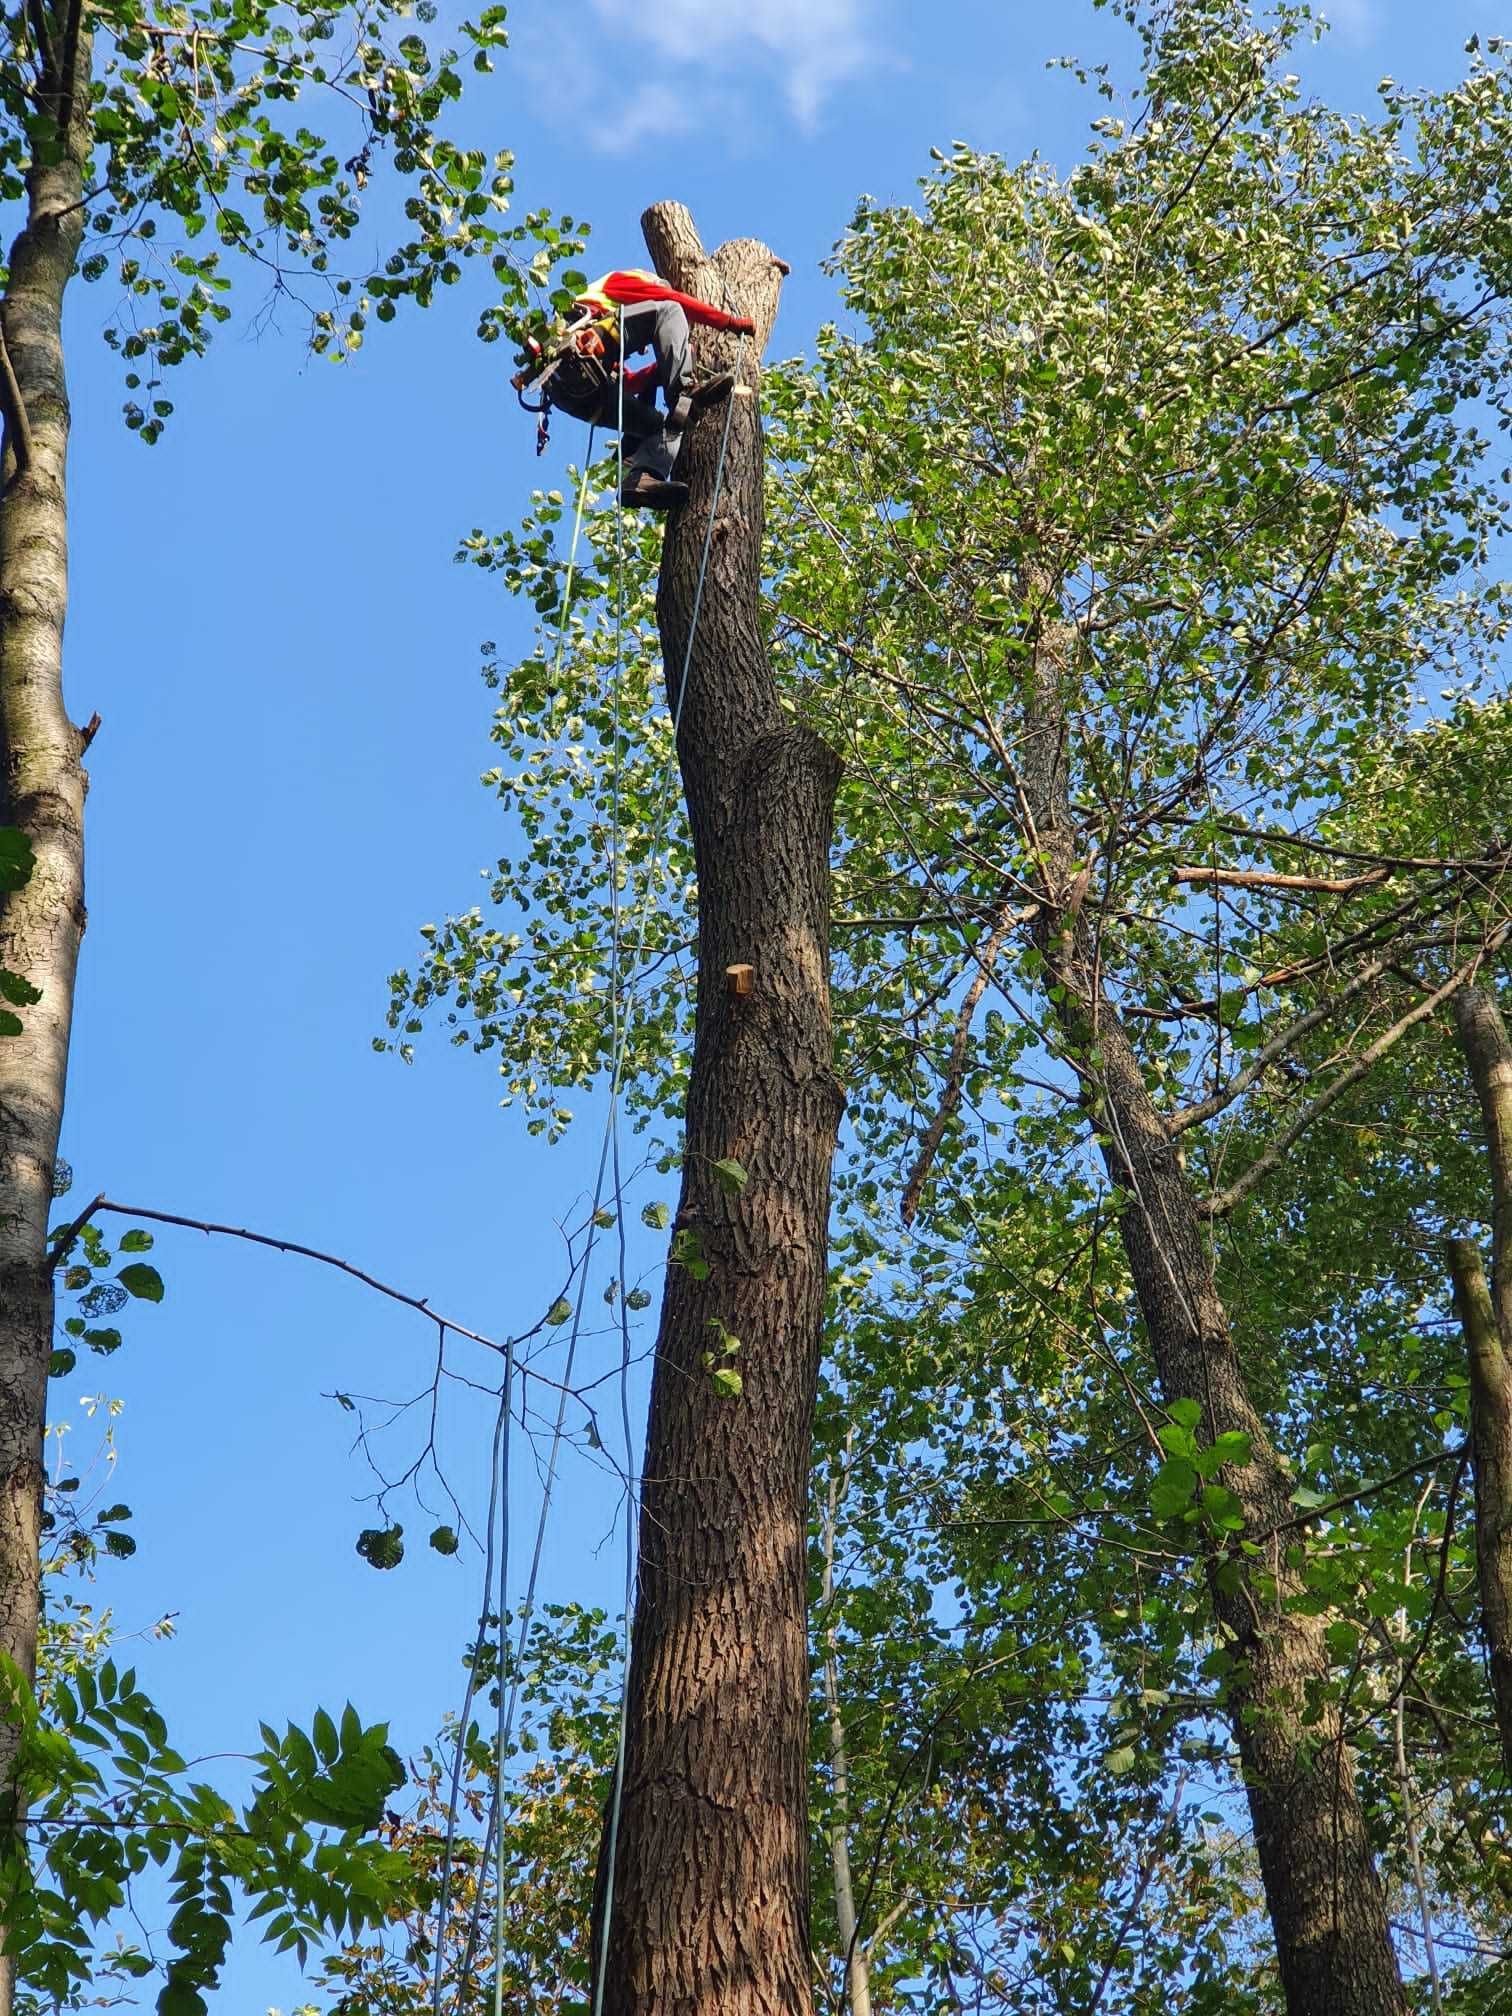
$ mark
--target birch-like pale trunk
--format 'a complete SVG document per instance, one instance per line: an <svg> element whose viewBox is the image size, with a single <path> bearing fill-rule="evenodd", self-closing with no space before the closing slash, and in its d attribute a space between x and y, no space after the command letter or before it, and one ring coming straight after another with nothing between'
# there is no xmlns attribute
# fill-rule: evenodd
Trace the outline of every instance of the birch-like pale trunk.
<svg viewBox="0 0 1512 2016"><path fill-rule="evenodd" d="M34 164L26 178L25 221L11 251L0 314L4 353L5 448L0 475L0 824L24 831L36 860L25 886L0 898L0 962L40 991L40 1002L21 1009L23 1034L0 1040L0 1648L32 1680L37 1648L45 1406L54 1317L48 1231L65 1090L77 956L84 923L82 738L64 710L62 652L68 584L67 455L69 424L62 325L63 302L83 231L90 46L75 6L66 25L56 20L57 70L45 81L66 136L59 160ZM22 1803L16 1785L17 1731L0 1721L0 1855L24 1852ZM0 1954L0 2016L10 2016L15 1990L13 1963Z"/></svg>

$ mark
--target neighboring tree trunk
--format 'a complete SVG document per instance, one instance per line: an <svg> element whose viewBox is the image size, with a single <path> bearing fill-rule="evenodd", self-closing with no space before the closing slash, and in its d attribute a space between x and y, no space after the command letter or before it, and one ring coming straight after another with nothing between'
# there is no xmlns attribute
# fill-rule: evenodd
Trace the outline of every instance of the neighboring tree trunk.
<svg viewBox="0 0 1512 2016"><path fill-rule="evenodd" d="M825 1624L823 1680L828 1727L827 1753L831 1776L832 1817L828 1831L839 1956L845 1969L846 2005L850 2016L871 2016L869 1952L859 1936L849 1847L850 1815L848 1755L840 1696L836 1636L832 1616ZM848 1432L841 1471L831 1476L822 1531L822 1598L827 1611L834 1597L833 1575L839 1501L850 1460L854 1431Z"/></svg>
<svg viewBox="0 0 1512 2016"><path fill-rule="evenodd" d="M1481 1253L1475 1241L1461 1238L1448 1241L1448 1261L1469 1361L1472 1466L1474 1475L1477 1574L1483 1626L1488 1646L1493 1703L1508 1773L1512 1775L1512 1044L1491 990L1472 985L1455 994L1453 1008L1458 1032L1480 1102L1492 1173L1492 1283L1488 1289Z"/></svg>
<svg viewBox="0 0 1512 2016"><path fill-rule="evenodd" d="M760 614L763 478L757 360L776 311L782 269L764 245L736 240L707 258L682 206L664 202L642 222L654 265L675 286L754 319L739 373L754 395L736 400L678 746L700 886L698 992L681 1196L673 1243L696 1241L708 1278L673 1262L664 1295L648 1426L621 1801L602 1988L606 2016L794 2016L813 2007L807 1902L808 1772L807 1495L826 1275L830 1171L843 1099L834 1071L828 981L829 854L838 758L780 707ZM691 484L690 502L667 523L657 611L669 686L676 687L684 663L726 409L716 404L693 422L677 473ZM741 1394L722 1396L704 1361L738 1336ZM733 363L737 339L698 332L704 365ZM749 1173L745 1190L729 1195L714 1168L732 1158ZM738 996L726 982L730 965L754 967L753 990Z"/></svg>
<svg viewBox="0 0 1512 2016"><path fill-rule="evenodd" d="M1034 584L1045 617L1028 675L1020 759L1030 841L1047 898L1034 927L1068 1054L1082 1074L1082 1096L1112 1179L1128 1195L1119 1226L1165 1401L1191 1398L1202 1404L1202 1439L1237 1430L1251 1437L1251 1462L1223 1473L1241 1503L1247 1535L1265 1538L1292 1520L1291 1484L1250 1397L1224 1306L1218 1294L1197 1203L1116 1008L1107 996L1083 909L1091 856L1072 819L1065 765L1073 641L1056 619L1053 586ZM1285 1608L1301 1587L1280 1546L1267 1546L1263 1567L1279 1579L1275 1597L1260 1595L1246 1565L1236 1559L1211 1574L1212 1601L1223 1641L1237 1662L1228 1677L1229 1696L1289 2016L1405 2016L1407 2006L1338 1709L1313 1695L1326 1678L1325 1619Z"/></svg>
<svg viewBox="0 0 1512 2016"><path fill-rule="evenodd" d="M53 1332L53 1293L46 1245L65 1089L76 959L84 921L81 738L65 712L62 693L62 640L67 594L66 456L69 424L62 335L62 304L80 243L90 51L72 7L73 54L63 45L44 92L66 132L60 160L32 167L26 182L26 221L13 247L0 312L0 389L6 420L0 511L0 826L20 827L31 843L36 867L24 888L0 899L0 963L41 991L40 1003L20 1009L25 1033L0 1040L0 1646L30 1679L34 1673L38 1619L45 1399ZM0 1722L0 1854L19 1851L20 1807L14 1785L15 1731ZM14 1994L13 1968L0 1956L0 2016L9 2016ZM55 40L67 44L60 16Z"/></svg>

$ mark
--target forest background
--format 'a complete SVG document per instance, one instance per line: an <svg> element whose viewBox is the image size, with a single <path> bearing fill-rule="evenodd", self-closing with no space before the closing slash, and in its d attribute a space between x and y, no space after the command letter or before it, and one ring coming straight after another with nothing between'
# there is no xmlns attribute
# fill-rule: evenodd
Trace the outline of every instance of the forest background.
<svg viewBox="0 0 1512 2016"><path fill-rule="evenodd" d="M149 450L121 426L119 365L100 342L109 290L72 289L74 578L66 683L73 717L104 720L90 759L89 898L66 1138L81 1201L100 1187L131 1203L250 1226L346 1255L494 1335L533 1319L562 1272L553 1222L570 1220L591 1180L589 1129L552 1150L499 1108L486 1061L427 1044L412 1071L372 1054L393 967L414 961L417 923L483 897L474 873L508 850L502 812L478 783L492 702L478 675L480 640L495 639L505 660L528 650L531 612L452 557L461 536L514 522L534 485L557 486L583 443L563 421L542 463L507 387L507 351L473 339L487 275L476 272L422 317L401 318L338 371L305 355L299 310L254 317L255 286L221 345L177 375L174 422ZM332 1392L408 1395L426 1384L430 1343L424 1323L302 1263L173 1233L158 1240L166 1301L132 1310L127 1349L54 1388L77 1462L95 1447L87 1395L119 1398L117 1495L132 1504L136 1558L104 1567L98 1595L128 1635L171 1613L175 1634L134 1646L138 1668L186 1755L250 1742L259 1716L276 1722L351 1696L409 1752L429 1737L458 1689L458 1654L477 1613L477 1564L413 1547L399 1575L376 1578L352 1549L371 1484ZM770 355L803 351L837 304L819 265L861 195L906 201L933 145L955 141L1068 165L1083 149L1090 103L1047 59L1129 55L1124 31L1085 1L955 0L942 12L876 0L761 1L720 26L679 0L618 9L523 2L511 12L512 51L466 98L458 126L474 143L517 151L520 213L540 202L593 224L587 269L641 262L640 210L669 193L689 204L709 240L757 231L794 265ZM1466 37L1498 28L1496 0L1348 0L1324 45L1304 55L1306 85L1342 110L1369 110L1383 74L1435 88L1459 74ZM619 1606L613 1481L583 1466L562 1498L547 1554L546 1593ZM235 1946L216 2006L253 2010L302 2000L296 1969L246 1939ZM485 1488L487 1402L458 1399L445 1421L448 1474L476 1512ZM528 1464L516 1476L522 1518L538 1492Z"/></svg>

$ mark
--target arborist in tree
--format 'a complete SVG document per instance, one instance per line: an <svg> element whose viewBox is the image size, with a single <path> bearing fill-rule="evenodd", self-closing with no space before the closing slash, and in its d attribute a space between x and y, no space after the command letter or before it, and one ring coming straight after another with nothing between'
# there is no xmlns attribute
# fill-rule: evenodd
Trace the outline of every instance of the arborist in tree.
<svg viewBox="0 0 1512 2016"><path fill-rule="evenodd" d="M682 433L694 410L730 393L734 374L725 371L700 379L694 376L690 322L737 334L754 335L753 323L675 289L640 268L607 273L578 296L567 322L543 337L529 337L517 360L522 367L512 382L528 410L541 412L537 450L544 448L550 408L557 407L583 421L614 429L623 421L621 502L633 506L667 508L685 501L688 486L672 479ZM652 350L655 361L635 369L622 368L621 331L624 357ZM540 404L530 407L523 394L532 387L540 393ZM658 385L663 393L665 413L654 402Z"/></svg>

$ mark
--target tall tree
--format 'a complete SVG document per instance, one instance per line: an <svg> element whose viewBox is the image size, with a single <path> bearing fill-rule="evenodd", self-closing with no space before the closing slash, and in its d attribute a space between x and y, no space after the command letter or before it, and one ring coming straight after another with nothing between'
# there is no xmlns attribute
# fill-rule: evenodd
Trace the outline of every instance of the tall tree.
<svg viewBox="0 0 1512 2016"><path fill-rule="evenodd" d="M471 254L492 259L501 300L483 316L485 336L551 266L548 254L527 269L512 249L525 230L501 221L510 193L509 157L460 147L440 126L461 85L455 50L433 57L406 24L410 0L358 7L341 0L210 0L188 8L124 0L26 0L6 11L0 83L0 198L20 214L0 292L0 402L5 422L0 520L0 826L15 834L31 873L0 875L0 969L23 1028L0 1038L0 1647L30 1680L36 1649L42 1433L54 1316L48 1222L65 1094L75 972L85 917L83 854L86 731L71 722L62 687L69 548L66 474L69 422L63 306L73 275L119 282L125 306L106 334L126 364L126 424L151 443L173 410L161 383L166 368L202 351L228 310L223 255L236 254L256 280L309 311L313 348L338 357L358 349L370 314L387 321L406 298L425 304ZM362 218L363 195L383 155L391 153L405 194L403 237L377 270L340 270ZM19 1851L15 1726L0 1722L0 1856ZM481 70L504 41L502 6L458 31ZM313 94L324 99L347 143L317 135L291 109ZM11 2007L11 1964L0 1955L0 2013Z"/></svg>
<svg viewBox="0 0 1512 2016"><path fill-rule="evenodd" d="M811 1434L826 1287L830 1172L843 1100L833 1066L828 974L829 854L838 762L824 741L782 709L765 641L761 602L764 484L758 360L777 311L782 267L764 244L736 239L707 256L686 209L660 202L642 220L653 263L672 285L750 318L757 334L726 360L739 368L743 394L696 422L682 452L690 499L668 524L656 608L698 878L697 999L680 1196L657 1342L642 1492L639 1564L623 1755L600 1883L613 1902L595 1943L606 2016L670 2009L783 2016L810 2003L807 1782L808 1744L807 1521ZM737 1377L717 1361L738 1347Z"/></svg>
<svg viewBox="0 0 1512 2016"><path fill-rule="evenodd" d="M1183 1692L1199 1722L1221 1710L1259 1842L1279 1966L1293 2014L1404 2006L1378 1853L1397 1882L1413 1860L1397 1742L1379 1740L1407 1690L1439 1742L1473 1673L1449 1654L1422 1550L1458 1575L1452 1486L1425 1511L1418 1478L1455 1475L1439 1332L1418 1318L1421 1265L1382 1257L1413 1183L1366 1135L1414 1073L1453 990L1495 964L1504 940L1502 827L1426 847L1351 832L1352 798L1440 684L1490 670L1505 635L1506 597L1483 577L1508 508L1477 417L1508 402L1505 206L1512 87L1503 50L1474 52L1463 82L1436 96L1386 84L1374 119L1345 118L1304 97L1289 65L1307 16L1287 6L1260 20L1235 0L1123 8L1144 36L1144 80L1128 105L1107 78L1089 156L1065 175L959 150L940 159L917 208L863 206L835 261L857 337L823 331L815 364L768 382L773 474L768 559L783 698L850 758L838 808L836 1023L857 1138L837 1186L848 1250L882 1304L912 1271L941 1343L967 1322L998 1330L1000 1394L940 1444L953 1366L908 1394L858 1386L925 1447L914 1480L936 1498L934 1531L1040 1524L1099 1596L1079 1677L1090 1701L1094 1658L1145 1697ZM551 1127L562 1086L590 1077L604 1054L581 1005L598 959L573 855L602 786L540 759L599 703L553 695L533 663L511 677L496 784L522 810L533 911L520 937L469 914L451 921L418 982L400 981L395 1020L445 1009ZM666 1111L679 1094L687 910L670 904L653 926L661 965L630 1067L642 1111ZM550 526L541 515L523 538L479 543L479 556L551 602ZM1476 1854L1487 1815L1457 1737L1434 1766ZM1040 1272L1023 1266L1016 1223L1053 1186L1067 1229ZM977 1616L1019 1594L1025 1552L990 1567L986 1538L970 1559ZM649 792L663 731L649 713L645 745L618 766L636 804ZM1064 1373L1019 1326L1034 1302L1067 1330ZM1112 1580L1120 1546L1159 1583L1131 1615ZM1366 1462L1391 1449L1400 1475L1354 1502ZM1367 1421L1346 1370L1361 1357L1380 1396ZM1393 1636L1399 1611L1421 1624L1425 1666ZM1170 1701L1140 1705L1143 1727L1171 1726Z"/></svg>

